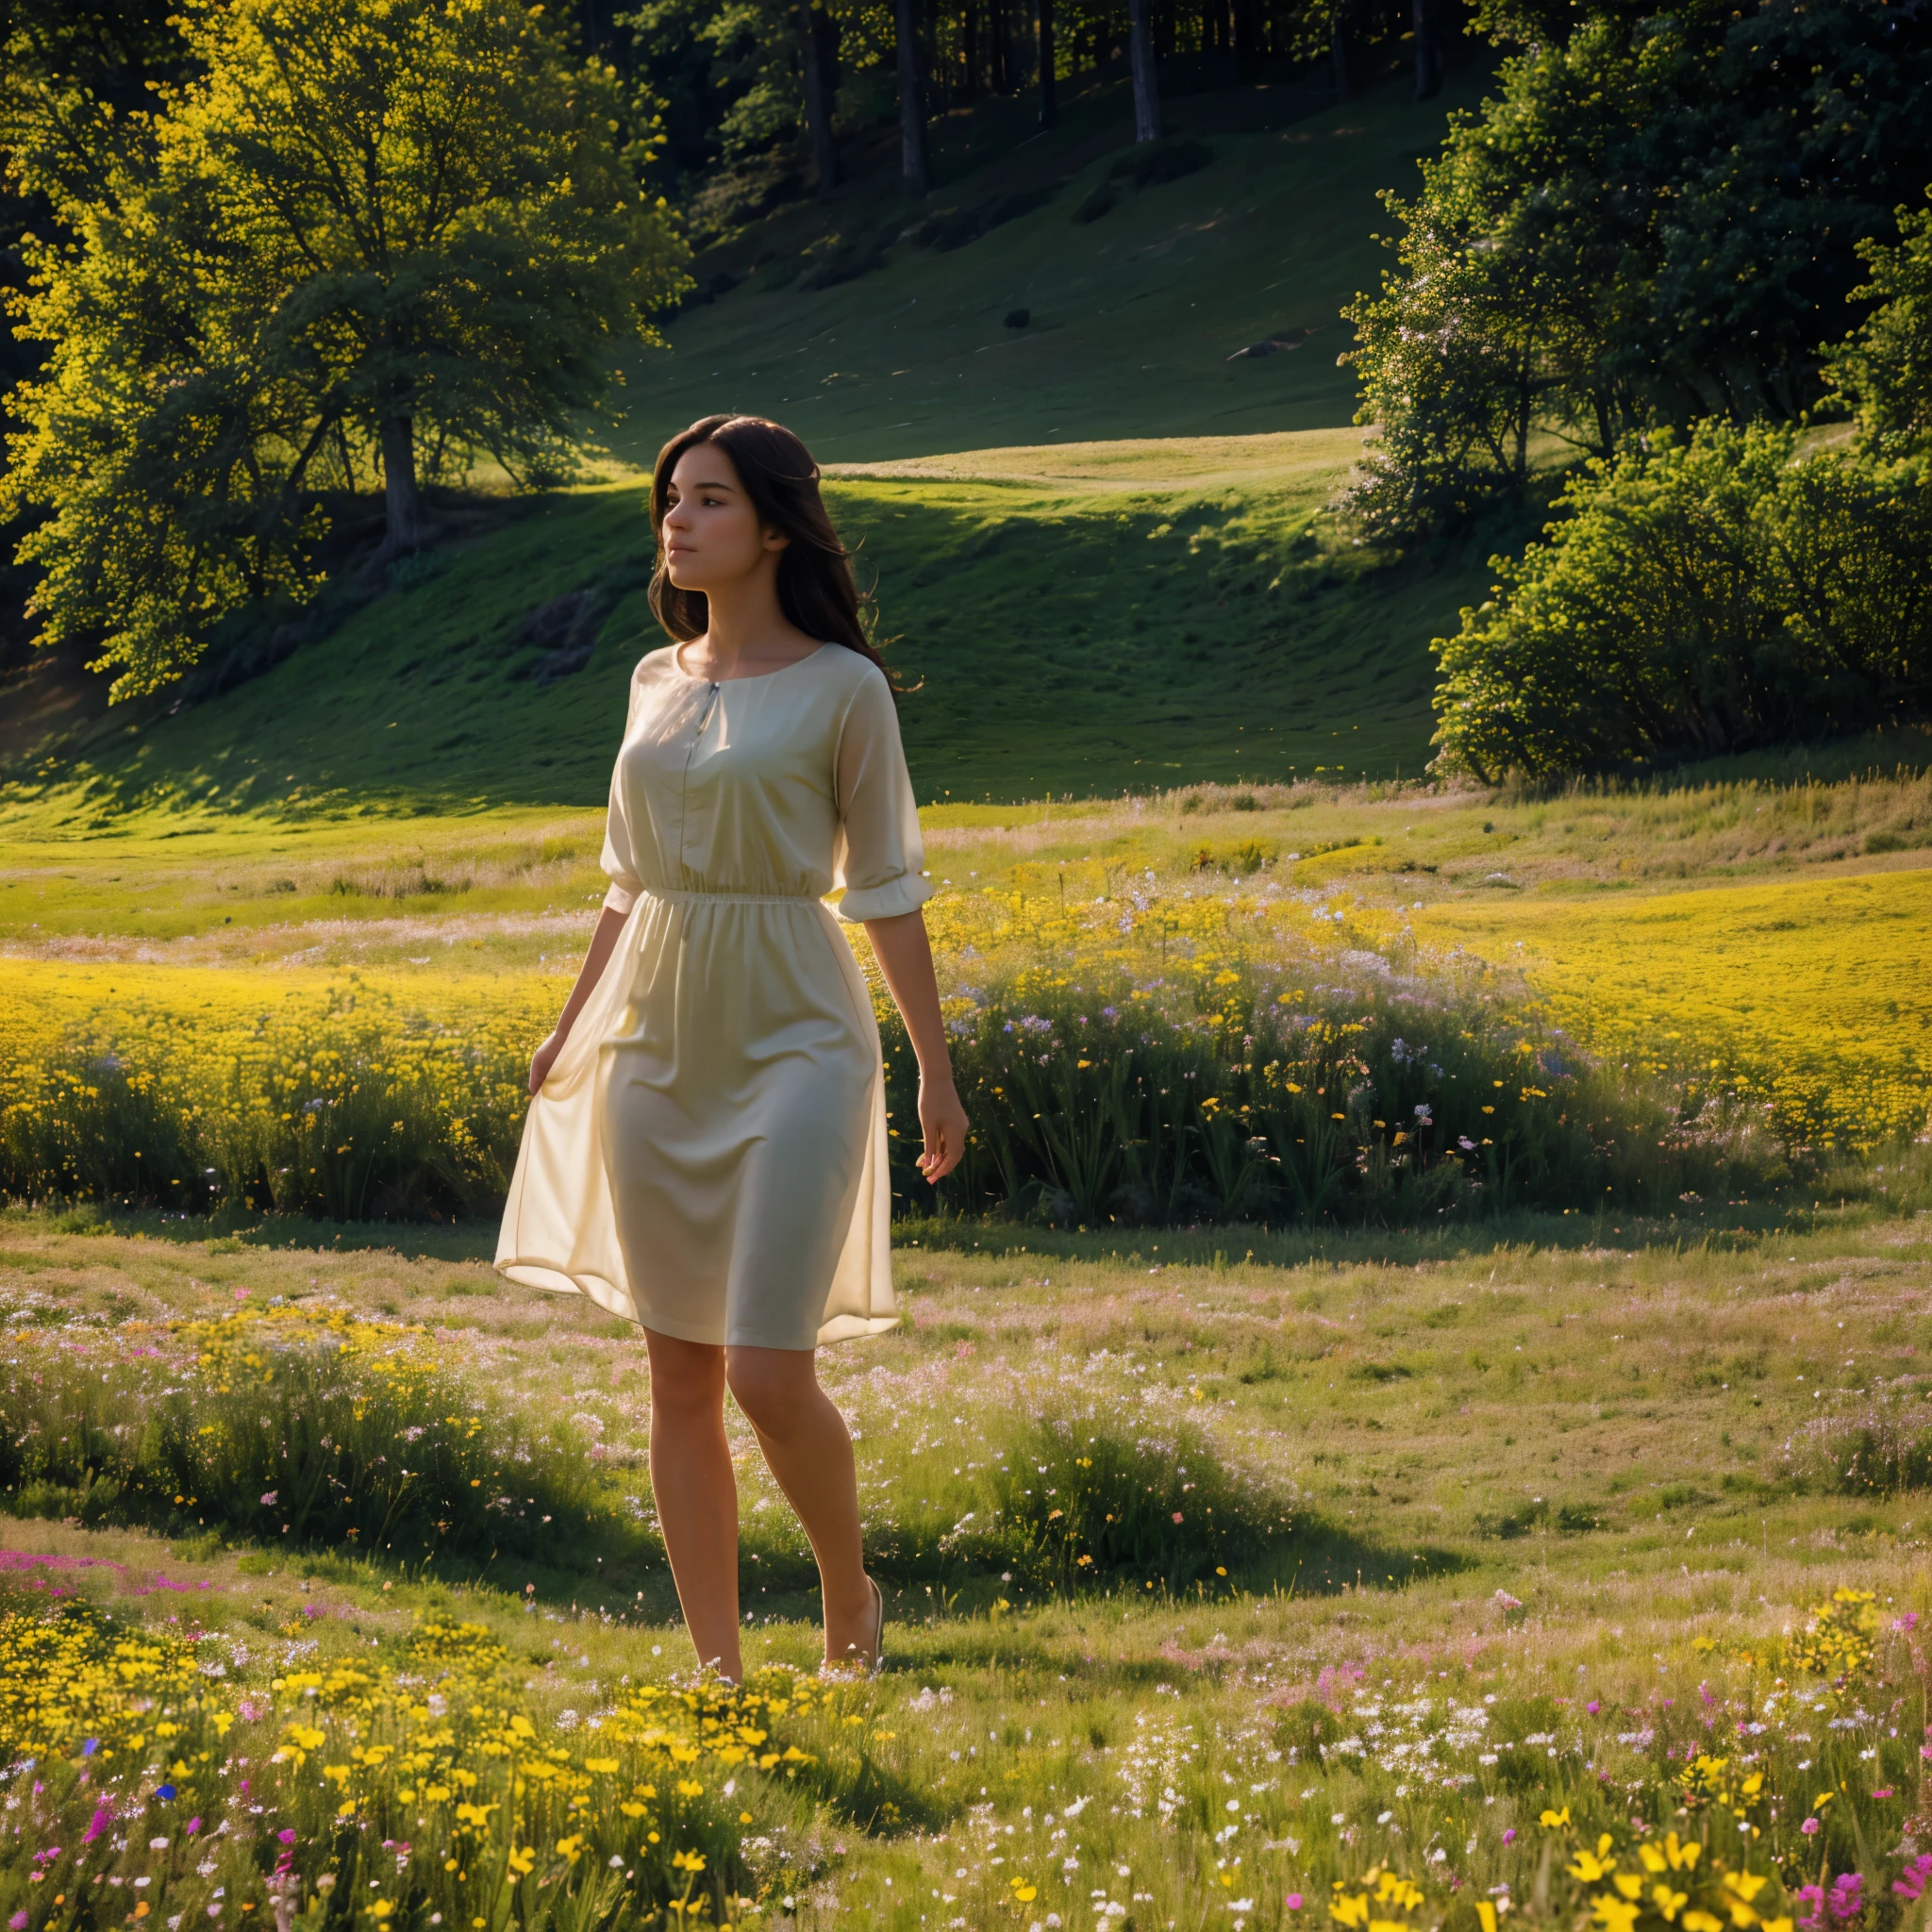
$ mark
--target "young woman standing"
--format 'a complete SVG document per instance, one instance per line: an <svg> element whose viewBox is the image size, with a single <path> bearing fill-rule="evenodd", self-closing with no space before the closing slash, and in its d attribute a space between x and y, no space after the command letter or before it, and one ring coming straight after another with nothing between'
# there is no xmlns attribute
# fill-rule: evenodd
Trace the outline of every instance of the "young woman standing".
<svg viewBox="0 0 1932 1932"><path fill-rule="evenodd" d="M611 882L587 958L555 1030L533 1056L530 1108L495 1260L511 1280L588 1296L642 1326L651 1368L651 1482L680 1602L701 1662L739 1680L738 1509L722 1407L728 1387L811 1541L822 1578L826 1663L877 1666L885 1599L863 1567L853 1452L841 1416L816 1381L815 1347L893 1325L881 1049L864 978L821 899L842 886L838 917L863 924L919 1059L923 1175L936 1183L961 1158L967 1121L954 1088L922 905L930 892L891 686L863 631L850 564L820 498L817 466L795 435L763 419L719 416L699 421L659 452L650 499L658 554L651 607L673 641L638 663L613 779L602 864Z"/></svg>

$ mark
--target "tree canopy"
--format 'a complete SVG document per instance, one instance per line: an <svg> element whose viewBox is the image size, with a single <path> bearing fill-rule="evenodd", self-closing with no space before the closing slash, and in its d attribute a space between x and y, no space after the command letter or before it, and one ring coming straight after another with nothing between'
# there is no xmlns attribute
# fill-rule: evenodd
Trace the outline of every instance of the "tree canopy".
<svg viewBox="0 0 1932 1932"><path fill-rule="evenodd" d="M1458 525L1525 487L1539 434L1607 458L1631 435L1667 425L1686 433L1699 418L1794 420L1824 395L1823 342L1842 335L1860 310L1861 240L1896 238L1893 209L1932 183L1932 10L1860 0L1773 0L1743 9L1721 0L1688 0L1665 12L1631 4L1542 5L1540 0L1491 0L1482 17L1495 34L1531 42L1503 63L1497 90L1476 112L1457 117L1416 197L1384 196L1402 226L1395 267L1350 309L1364 395L1359 420L1381 425L1381 444L1356 504L1372 525L1392 532Z"/></svg>
<svg viewBox="0 0 1932 1932"><path fill-rule="evenodd" d="M44 370L8 398L20 420L0 509L49 511L22 547L46 573L35 601L44 641L101 636L118 697L154 690L192 663L214 621L249 601L310 593L325 493L383 478L391 550L416 542L419 476L455 476L484 458L524 482L570 471L586 413L609 406L616 347L651 335L650 314L685 287L684 252L663 205L639 186L646 141L610 68L574 61L540 12L493 0L207 0L181 23L194 78L161 86L154 111L118 114L82 81L24 61L12 69L4 132L16 182L45 196L63 232L24 243L33 284L16 306L17 332L52 345Z"/></svg>

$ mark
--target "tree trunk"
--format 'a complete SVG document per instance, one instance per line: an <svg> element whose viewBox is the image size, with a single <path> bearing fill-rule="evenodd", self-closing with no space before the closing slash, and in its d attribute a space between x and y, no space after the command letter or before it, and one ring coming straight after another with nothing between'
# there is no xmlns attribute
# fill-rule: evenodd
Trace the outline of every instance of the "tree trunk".
<svg viewBox="0 0 1932 1932"><path fill-rule="evenodd" d="M1334 92L1339 100L1348 100L1350 91L1346 29L1341 6L1337 6L1331 14L1330 47Z"/></svg>
<svg viewBox="0 0 1932 1932"><path fill-rule="evenodd" d="M928 191L924 82L911 0L895 0L897 67L902 143L902 190L908 198L923 199Z"/></svg>
<svg viewBox="0 0 1932 1932"><path fill-rule="evenodd" d="M386 417L380 426L387 521L384 552L391 557L416 551L420 542L420 499L416 472L412 418L405 413Z"/></svg>
<svg viewBox="0 0 1932 1932"><path fill-rule="evenodd" d="M961 15L960 43L964 91L968 98L976 95L980 89L979 45L980 38L980 23L977 0L964 0Z"/></svg>
<svg viewBox="0 0 1932 1932"><path fill-rule="evenodd" d="M1431 100L1440 90L1441 79L1440 56L1435 37L1432 0L1412 0L1412 29L1415 67L1414 98L1418 101Z"/></svg>
<svg viewBox="0 0 1932 1932"><path fill-rule="evenodd" d="M809 0L800 0L799 8L806 116L813 157L816 192L824 199L841 180L839 157L833 123L834 98L832 36L837 31L826 13Z"/></svg>
<svg viewBox="0 0 1932 1932"><path fill-rule="evenodd" d="M1039 124L1041 128L1051 127L1057 124L1056 67L1057 57L1052 0L1038 0Z"/></svg>
<svg viewBox="0 0 1932 1932"><path fill-rule="evenodd" d="M1233 0L1235 51L1237 58L1244 62L1251 62L1257 57L1259 50L1259 9L1256 0Z"/></svg>
<svg viewBox="0 0 1932 1932"><path fill-rule="evenodd" d="M1160 139L1160 108L1150 13L1153 0L1129 0L1129 33L1136 142L1141 144Z"/></svg>

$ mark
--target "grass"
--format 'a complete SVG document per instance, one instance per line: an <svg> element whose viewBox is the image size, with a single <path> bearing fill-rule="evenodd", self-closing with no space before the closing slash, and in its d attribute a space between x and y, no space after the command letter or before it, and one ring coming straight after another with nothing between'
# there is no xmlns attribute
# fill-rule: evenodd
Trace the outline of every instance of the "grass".
<svg viewBox="0 0 1932 1932"><path fill-rule="evenodd" d="M1420 770L1429 754L1430 638L1481 585L1466 560L1433 574L1340 548L1320 515L1359 446L1358 431L1002 450L948 462L842 472L827 490L834 514L879 592L883 632L903 684L902 725L921 801L1106 793L1199 778L1276 780L1322 767L1385 775ZM634 481L523 503L492 534L435 555L438 575L389 592L269 673L193 708L132 707L42 750L0 792L0 819L43 833L129 832L141 817L204 837L235 814L270 813L285 823L601 804L633 663L661 641L643 601L648 566L642 491ZM545 684L525 621L552 600L581 591L601 614L601 641L587 667Z"/></svg>
<svg viewBox="0 0 1932 1932"><path fill-rule="evenodd" d="M1083 224L1074 216L1126 148L1133 117L1119 85L1075 95L1060 127L1018 145L1036 130L1014 120L955 168L941 160L942 184L922 208L908 207L889 175L874 175L824 205L802 204L751 223L699 260L700 277L729 276L740 286L670 324L670 356L643 358L630 372L630 423L610 446L628 460L646 462L668 432L724 408L767 413L796 427L823 459L871 461L986 445L1329 428L1354 417L1354 380L1335 360L1349 341L1337 312L1357 291L1374 287L1387 257L1374 241L1381 188L1413 189L1416 160L1440 142L1447 112L1479 99L1487 68L1476 58L1455 73L1439 100L1418 106L1398 72L1341 106L1306 79L1265 90L1205 92L1169 104L1172 132L1210 147L1210 164L1165 184L1125 193L1105 217ZM1046 202L954 250L901 239L924 221L1044 191ZM837 256L879 265L856 278L808 292L799 268ZM1031 115L1024 102L986 104L980 119ZM1294 346L1261 358L1238 353L1274 339ZM958 117L959 143L974 142L974 113ZM1024 329L1005 324L1019 309L1030 317Z"/></svg>
<svg viewBox="0 0 1932 1932"><path fill-rule="evenodd" d="M824 1718L788 1723L817 1766L789 1786L739 1770L741 1844L704 1794L686 1824L775 1918L911 1927L937 1923L1184 1925L1245 1896L1250 1924L1291 1921L1287 1902L1386 1863L1423 1881L1437 1914L1505 1886L1533 1922L1584 1908L1543 1858L1539 1811L1560 1799L1583 1830L1709 1833L1678 1778L1704 1718L1767 1724L1749 1747L1771 1785L1747 1861L1790 1887L1852 1869L1883 1899L1916 1807L1924 1667L1885 1624L1925 1609L1922 1493L1837 1494L1807 1450L1817 1424L1858 1417L1879 1388L1915 1388L1931 1336L1915 1285L1932 1256L1930 1223L1857 1208L1783 1221L1740 1212L1726 1239L1524 1222L1505 1240L1329 1238L1250 1259L1207 1252L1214 1234L1145 1244L981 1233L982 1247L901 1248L902 1329L825 1358L828 1385L856 1425L865 1513L874 1538L1011 1443L1012 1417L1086 1407L1195 1432L1227 1470L1292 1492L1357 1549L1357 1575L1294 1561L1294 1536L1182 1592L1124 1574L1103 1588L1023 1591L983 1567L950 1583L893 1580L888 1673ZM266 1545L215 1524L172 1539L23 1519L8 1529L9 1567L81 1590L125 1624L182 1603L247 1698L299 1638L305 1670L410 1671L418 1619L469 1622L514 1660L504 1688L568 1753L580 1714L664 1683L684 1657L662 1572L618 1593L566 1546L489 1576ZM0 1224L0 1290L11 1333L107 1360L138 1324L218 1318L237 1298L423 1326L451 1374L505 1412L560 1419L601 1448L601 1475L640 1493L649 1392L641 1352L593 1309L506 1291L455 1229L398 1247L269 1246L149 1220L86 1236L19 1212ZM797 1584L766 1581L758 1524L782 1512L746 1427L728 1418L751 1535L743 1578L748 1664L809 1664L811 1601ZM1878 1653L1834 1700L1796 1637L1835 1586L1875 1591ZM320 1820L292 1811L305 1883L334 1857ZM395 1809L374 1771L349 1770L343 1792L375 1823ZM1819 1840L1798 1832L1816 1790L1843 1785Z"/></svg>
<svg viewBox="0 0 1932 1932"><path fill-rule="evenodd" d="M1098 1222L1367 1212L1401 1221L1493 1211L1508 1198L1583 1208L1606 1193L1631 1208L1677 1192L1763 1192L1795 1153L1802 1172L1924 1133L1926 1074L1914 953L1932 820L1923 775L1821 784L1733 783L1528 799L1385 787L1197 788L1104 806L945 806L926 812L934 930L964 1071L983 1085L979 1142L948 1203ZM495 813L405 822L204 818L192 839L136 817L121 835L0 847L0 941L17 960L0 1011L0 1058L16 1069L4 1133L14 1186L203 1208L215 1197L341 1215L481 1211L502 1190L522 1108L522 1058L559 1003L600 897L595 818ZM1235 1035L1273 1041L1291 1008L1347 1027L1379 1099L1340 1129L1310 1096L1341 1066L1315 1035L1247 1055ZM1141 1087L1113 1082L1104 1053L1084 1072L1016 1062L1000 1017L1058 1016L1065 1041L1108 1004L1088 1031L1133 1053ZM1624 1063L1670 1104L1669 1160L1631 1166L1653 1101L1616 1094ZM1152 1096L1171 1060L1197 1102L1170 1121ZM1552 1024L1611 1064L1603 1075L1577 1069ZM1410 1051L1455 1010L1457 1034L1418 1063ZM1353 1148L1369 1165L1353 1177L1328 1166ZM1864 937L1851 958L1840 942L1854 914ZM1411 1102L1431 1111L1418 1143ZM1515 1078L1526 1049L1543 1072Z"/></svg>
<svg viewBox="0 0 1932 1932"><path fill-rule="evenodd" d="M1574 902L1544 907L1533 921L1507 908L1442 907L1417 922L1417 930L1438 945L1454 941L1519 963L1560 1024L1602 1052L1641 1066L1682 1066L1694 1058L1734 1091L1750 1094L1772 1109L1790 1139L1828 1144L1841 1134L1871 1140L1909 1139L1926 1132L1932 1099L1932 1003L1918 967L1932 923L1932 870L1707 889L1607 906Z"/></svg>

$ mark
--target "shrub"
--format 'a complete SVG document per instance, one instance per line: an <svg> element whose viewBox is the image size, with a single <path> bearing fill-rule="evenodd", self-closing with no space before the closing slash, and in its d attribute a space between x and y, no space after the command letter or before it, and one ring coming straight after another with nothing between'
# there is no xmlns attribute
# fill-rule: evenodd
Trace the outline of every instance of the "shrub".
<svg viewBox="0 0 1932 1932"><path fill-rule="evenodd" d="M1751 1158L1716 1144L1701 1113L1688 1117L1594 1066L1563 1039L1454 983L1405 979L1376 955L1350 954L1347 962L1251 960L1214 972L1138 979L1122 970L1032 971L960 998L949 1022L954 1068L971 1122L966 1156L937 1196L944 1211L997 1213L1085 1226L1227 1221L1409 1224L1528 1207L1672 1210L1680 1194ZM889 1107L895 1120L916 1120L915 1064L893 1015L885 1015ZM894 1199L924 1204L933 1196L911 1164L916 1140L894 1141Z"/></svg>
<svg viewBox="0 0 1932 1932"><path fill-rule="evenodd" d="M526 1041L541 1037L539 991L489 1011L434 1020L352 976L316 1002L289 999L253 1013L243 1002L102 1011L64 1036L43 1039L29 1021L0 1032L0 1191L29 1198L111 1201L200 1211L217 1203L343 1220L491 1213L505 1193L526 1104Z"/></svg>
<svg viewBox="0 0 1932 1932"><path fill-rule="evenodd" d="M1879 1392L1857 1410L1819 1420L1787 1442L1783 1453L1787 1470L1797 1481L1840 1494L1892 1494L1932 1487L1932 1420L1904 1393Z"/></svg>
<svg viewBox="0 0 1932 1932"><path fill-rule="evenodd" d="M1010 1558L1040 1584L1067 1590L1092 1583L1157 1581L1173 1592L1204 1579L1210 1583L1288 1541L1297 1523L1297 1505L1228 1466L1201 1431L1188 1424L1136 1429L1105 1415L1072 1413L1036 1418L1020 1433L988 1486Z"/></svg>
<svg viewBox="0 0 1932 1932"><path fill-rule="evenodd" d="M245 1307L218 1320L124 1326L82 1340L66 1331L16 1334L0 1382L0 1485L14 1514L76 1516L88 1524L142 1524L174 1535L211 1523L228 1536L287 1546L344 1546L397 1560L488 1561L493 1554L550 1557L565 1540L638 1549L644 1540L617 1499L598 1487L591 1462L562 1424L534 1428L518 1417L479 1407L412 1327L354 1319L339 1309L298 1307L263 1314Z"/></svg>
<svg viewBox="0 0 1932 1932"><path fill-rule="evenodd" d="M1916 468L1824 455L1798 458L1792 432L1760 424L1743 431L1707 422L1687 443L1665 438L1572 477L1547 541L1518 559L1493 558L1500 579L1493 600L1463 613L1460 634L1435 643L1441 660L1439 764L1491 782L1513 771L1536 777L1726 751L1898 722L1932 708L1932 494Z"/></svg>

